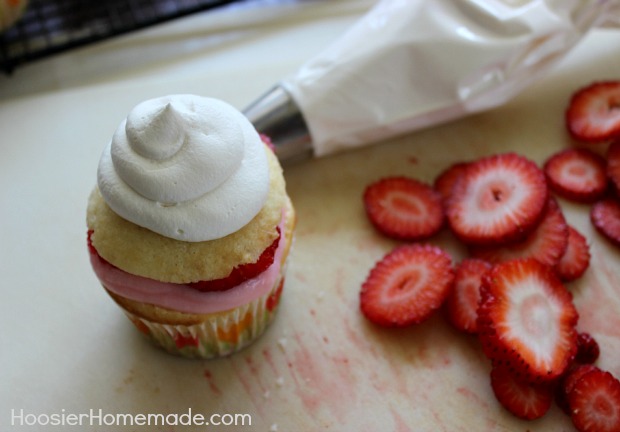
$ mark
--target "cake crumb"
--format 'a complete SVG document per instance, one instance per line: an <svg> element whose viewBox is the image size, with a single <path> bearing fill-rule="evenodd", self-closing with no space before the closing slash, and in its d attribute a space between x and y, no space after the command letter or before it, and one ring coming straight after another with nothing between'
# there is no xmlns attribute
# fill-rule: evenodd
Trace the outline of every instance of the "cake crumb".
<svg viewBox="0 0 620 432"><path fill-rule="evenodd" d="M278 426L275 422L274 424L272 424L270 428L270 432L277 432L278 430Z"/></svg>
<svg viewBox="0 0 620 432"><path fill-rule="evenodd" d="M282 387L284 384L284 378L281 376L279 376L276 381L276 384L280 387Z"/></svg>
<svg viewBox="0 0 620 432"><path fill-rule="evenodd" d="M287 340L285 337L283 337L278 340L278 344L282 351L283 349L283 352L286 346L288 341Z"/></svg>

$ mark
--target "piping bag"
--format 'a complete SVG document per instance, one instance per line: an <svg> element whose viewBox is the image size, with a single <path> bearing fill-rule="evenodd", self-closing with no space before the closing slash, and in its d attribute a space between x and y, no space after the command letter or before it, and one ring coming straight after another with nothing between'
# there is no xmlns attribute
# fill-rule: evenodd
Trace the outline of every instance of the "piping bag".
<svg viewBox="0 0 620 432"><path fill-rule="evenodd" d="M244 113L260 132L269 136L275 145L277 155L283 163L321 156L359 147L492 108L504 103L543 75L577 44L588 31L597 27L620 27L620 0L381 0L342 36L289 77L285 78L245 109Z"/></svg>

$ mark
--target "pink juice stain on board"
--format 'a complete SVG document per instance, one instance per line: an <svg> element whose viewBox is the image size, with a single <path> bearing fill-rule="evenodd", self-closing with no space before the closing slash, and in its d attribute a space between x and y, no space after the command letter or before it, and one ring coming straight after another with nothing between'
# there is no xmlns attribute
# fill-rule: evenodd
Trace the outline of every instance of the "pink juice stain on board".
<svg viewBox="0 0 620 432"><path fill-rule="evenodd" d="M205 369L203 375L206 379L208 383L209 387L213 394L220 396L222 393L218 386L216 384L213 375L209 369Z"/></svg>
<svg viewBox="0 0 620 432"><path fill-rule="evenodd" d="M594 263L595 269L590 269L587 278L588 283L582 283L576 288L570 288L575 298L580 316L579 327L596 333L600 333L620 339L620 294L620 275L615 261L611 263L609 258L602 254L600 248L593 248L591 263Z"/></svg>

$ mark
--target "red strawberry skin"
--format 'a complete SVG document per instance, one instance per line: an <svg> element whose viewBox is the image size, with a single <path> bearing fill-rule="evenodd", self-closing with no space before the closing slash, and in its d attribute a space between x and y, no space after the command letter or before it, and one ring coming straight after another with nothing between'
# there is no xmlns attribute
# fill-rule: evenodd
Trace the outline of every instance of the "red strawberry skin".
<svg viewBox="0 0 620 432"><path fill-rule="evenodd" d="M491 264L483 260L472 258L467 258L460 262L455 271L455 278L453 287L445 303L446 315L449 322L457 329L466 333L474 334L477 333L477 310L480 297L480 286L484 275L492 268Z"/></svg>
<svg viewBox="0 0 620 432"><path fill-rule="evenodd" d="M386 236L397 239L413 241L425 239L434 235L441 229L444 223L444 213L441 195L428 185L408 177L388 177L380 180L368 186L363 195L364 206L369 219L376 228Z"/></svg>
<svg viewBox="0 0 620 432"><path fill-rule="evenodd" d="M600 354L600 348L595 338L590 334L586 332L582 332L578 334L577 345L578 347L576 356L575 361L582 364L591 364L595 362L598 358Z"/></svg>
<svg viewBox="0 0 620 432"><path fill-rule="evenodd" d="M434 187L437 192L439 192L443 199L446 201L449 199L452 193L452 189L454 185L457 181L460 176L464 173L468 162L459 162L450 166L437 176L434 182Z"/></svg>
<svg viewBox="0 0 620 432"><path fill-rule="evenodd" d="M442 305L450 290L454 277L451 257L444 251L437 246L418 244L408 244L397 247L383 257L371 270L360 291L360 308L364 316L375 324L388 327L401 327L422 322L429 318L435 310Z"/></svg>
<svg viewBox="0 0 620 432"><path fill-rule="evenodd" d="M620 134L620 81L604 81L593 83L578 90L571 98L565 114L566 125L571 136L577 140L585 142L603 142L612 139Z"/></svg>
<svg viewBox="0 0 620 432"><path fill-rule="evenodd" d="M612 143L609 147L606 155L607 163L606 168L606 172L607 176L613 185L615 190L617 194L620 194L620 138Z"/></svg>
<svg viewBox="0 0 620 432"><path fill-rule="evenodd" d="M586 373L597 368L597 367L591 364L578 364L578 365L571 367L560 379L556 387L555 398L557 405L568 415L572 414L570 408L568 401L568 395L578 380Z"/></svg>
<svg viewBox="0 0 620 432"><path fill-rule="evenodd" d="M582 276L589 267L591 257L587 240L577 229L569 225L568 228L568 244L566 250L554 268L560 279L566 282L575 280Z"/></svg>
<svg viewBox="0 0 620 432"><path fill-rule="evenodd" d="M620 202L613 198L606 198L594 204L591 209L590 214L591 221L597 230L614 244L620 246Z"/></svg>
<svg viewBox="0 0 620 432"><path fill-rule="evenodd" d="M552 269L533 259L510 261L495 265L492 270L485 275L481 289L481 300L478 310L478 331L484 353L496 364L502 364L520 379L530 382L546 381L555 379L562 375L572 361L577 349L577 332L575 328L578 320L578 313L572 301L572 296L559 280Z"/></svg>
<svg viewBox="0 0 620 432"><path fill-rule="evenodd" d="M547 202L548 188L544 174L534 162L514 153L508 153L491 156L469 163L464 172L458 179L452 189L452 193L446 205L446 216L451 229L460 240L469 245L494 245L518 240L534 228L541 218Z"/></svg>
<svg viewBox="0 0 620 432"><path fill-rule="evenodd" d="M608 372L596 368L583 374L572 387L567 396L571 414L571 419L577 430L581 432L620 432L620 381Z"/></svg>
<svg viewBox="0 0 620 432"><path fill-rule="evenodd" d="M606 162L603 157L587 149L569 148L553 155L547 160L543 168L549 185L552 190L563 197L573 201L589 203L595 201L603 196L607 189Z"/></svg>
<svg viewBox="0 0 620 432"><path fill-rule="evenodd" d="M194 282L186 285L199 291L223 291L234 287L258 275L267 269L274 261L276 251L281 237L280 228L276 227L279 236L262 253L257 261L253 263L242 264L234 268L227 277L219 279Z"/></svg>
<svg viewBox="0 0 620 432"><path fill-rule="evenodd" d="M501 405L514 415L520 418L528 420L533 420L542 417L549 409L553 401L553 387L548 383L540 383L534 384L521 381L511 375L507 369L503 367L494 367L491 372L491 384L495 397Z"/></svg>

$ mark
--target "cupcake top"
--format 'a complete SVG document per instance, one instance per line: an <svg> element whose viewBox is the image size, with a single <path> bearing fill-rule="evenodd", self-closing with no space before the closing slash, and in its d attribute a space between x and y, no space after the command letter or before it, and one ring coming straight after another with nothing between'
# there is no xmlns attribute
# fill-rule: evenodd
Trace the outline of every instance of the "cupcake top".
<svg viewBox="0 0 620 432"><path fill-rule="evenodd" d="M282 169L274 153L263 143L251 124L242 114L223 102L194 96L182 95L153 99L137 106L120 126L101 157L98 173L98 184L88 199L87 222L93 247L104 260L126 272L164 282L185 283L218 279L228 276L235 266L256 262L263 251L280 236L277 227L286 211L287 197Z"/></svg>
<svg viewBox="0 0 620 432"><path fill-rule="evenodd" d="M264 205L269 191L269 168L262 141L252 125L239 111L221 100L190 95L172 95L145 101L136 106L118 128L101 156L97 179L101 195L113 211L123 218L166 237L189 242L199 242L217 239L237 231L255 217Z"/></svg>

